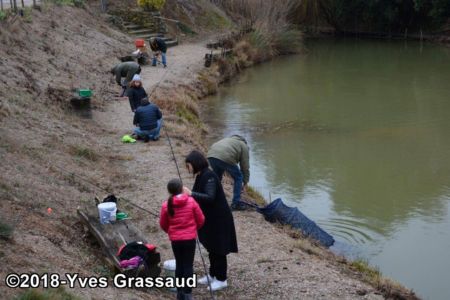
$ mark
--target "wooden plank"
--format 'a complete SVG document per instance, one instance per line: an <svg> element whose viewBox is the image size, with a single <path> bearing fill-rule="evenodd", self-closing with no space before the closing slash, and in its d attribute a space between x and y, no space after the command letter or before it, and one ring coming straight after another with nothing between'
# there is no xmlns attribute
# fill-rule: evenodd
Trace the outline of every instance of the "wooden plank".
<svg viewBox="0 0 450 300"><path fill-rule="evenodd" d="M111 254L111 251L110 246L99 230L93 223L90 219L88 215L80 209L78 209L77 212L81 219L87 226L93 235L95 236L103 250L108 256L104 258L113 266L113 267L120 271L121 270L119 261L115 254Z"/></svg>
<svg viewBox="0 0 450 300"><path fill-rule="evenodd" d="M128 224L126 220L119 221L112 224L100 224L97 216L90 215L86 212L77 208L77 212L81 219L86 225L90 231L95 237L101 246L102 250L106 254L105 258L108 263L114 268L116 272L124 273L128 276L139 274L139 276L152 277L159 276L161 270L159 266L160 260L161 262L160 253L156 252L149 256L148 264L148 269L144 270L142 267L138 272L135 270L125 270L120 267L119 259L116 254L120 246L129 242L138 241L147 242L143 239L139 230L133 224Z"/></svg>

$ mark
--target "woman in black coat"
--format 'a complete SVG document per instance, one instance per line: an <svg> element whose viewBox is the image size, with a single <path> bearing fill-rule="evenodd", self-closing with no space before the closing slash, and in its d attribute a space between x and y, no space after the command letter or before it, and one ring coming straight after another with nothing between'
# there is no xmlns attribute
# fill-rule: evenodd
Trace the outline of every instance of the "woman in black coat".
<svg viewBox="0 0 450 300"><path fill-rule="evenodd" d="M208 284L209 280L213 291L227 287L227 260L226 256L230 253L237 253L238 249L235 229L233 217L224 192L221 182L213 171L209 169L208 161L204 155L198 151L193 150L186 158L185 162L189 172L195 175L195 183L192 191L184 186L184 192L193 197L199 204L205 216L205 221L204 225L199 231L199 240L209 253L210 265L210 274L197 281L202 284Z"/></svg>

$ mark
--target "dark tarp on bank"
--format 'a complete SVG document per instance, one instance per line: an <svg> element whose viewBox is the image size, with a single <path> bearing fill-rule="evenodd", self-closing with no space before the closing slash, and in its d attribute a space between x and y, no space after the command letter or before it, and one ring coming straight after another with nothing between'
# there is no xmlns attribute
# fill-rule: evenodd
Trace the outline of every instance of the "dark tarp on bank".
<svg viewBox="0 0 450 300"><path fill-rule="evenodd" d="M334 242L333 237L322 229L314 222L301 213L297 208L287 206L283 202L280 197L268 205L262 208L258 208L258 211L263 214L266 220L270 222L278 222L284 225L290 225L294 228L300 229L303 234L307 237L317 240L321 244L326 247L330 247Z"/></svg>

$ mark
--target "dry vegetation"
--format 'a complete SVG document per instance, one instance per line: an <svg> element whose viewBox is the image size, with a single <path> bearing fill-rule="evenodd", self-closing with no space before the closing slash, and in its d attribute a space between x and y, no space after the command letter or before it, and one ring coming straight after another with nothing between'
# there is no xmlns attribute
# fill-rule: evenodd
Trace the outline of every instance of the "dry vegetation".
<svg viewBox="0 0 450 300"><path fill-rule="evenodd" d="M249 59L257 63L279 55L298 53L302 48L302 35L300 30L292 25L289 19L289 15L298 5L299 1L289 0L281 0L277 1L273 0L268 1L254 0L235 0L225 1L217 0L214 2L221 7L237 21L243 27L252 27L254 31L245 36L239 45L237 53L243 53L249 57Z"/></svg>

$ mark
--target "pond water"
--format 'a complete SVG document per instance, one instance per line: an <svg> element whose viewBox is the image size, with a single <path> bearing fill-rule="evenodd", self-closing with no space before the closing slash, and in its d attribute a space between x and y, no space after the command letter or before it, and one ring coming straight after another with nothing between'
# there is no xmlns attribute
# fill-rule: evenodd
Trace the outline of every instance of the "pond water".
<svg viewBox="0 0 450 300"><path fill-rule="evenodd" d="M450 49L438 45L400 41L350 40L307 40L307 54L281 58L245 71L232 83L221 88L217 95L209 99L203 114L212 129L213 140L235 133L243 134L249 141L251 149L251 184L267 198L282 197L287 204L295 206L334 236L337 242L333 250L353 258L362 258L380 269L382 273L413 289L424 299L450 299Z"/></svg>

